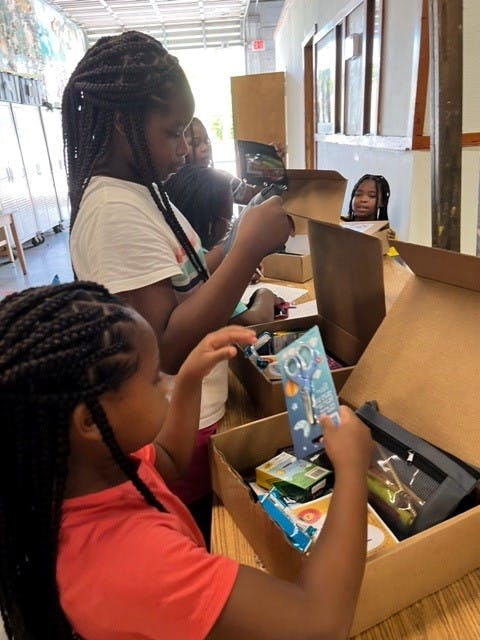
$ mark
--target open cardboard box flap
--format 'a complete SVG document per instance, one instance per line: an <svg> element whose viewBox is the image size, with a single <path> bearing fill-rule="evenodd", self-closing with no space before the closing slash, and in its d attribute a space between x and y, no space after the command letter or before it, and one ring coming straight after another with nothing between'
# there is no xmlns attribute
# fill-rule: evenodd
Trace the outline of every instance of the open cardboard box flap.
<svg viewBox="0 0 480 640"><path fill-rule="evenodd" d="M339 226L315 221L309 221L312 243L311 252L318 315L277 321L253 326L257 333L264 331L283 331L306 330L318 324L327 352L344 363L345 367L333 371L333 377L337 390L341 388L375 331L385 315L385 302L383 260L380 241L376 238L344 229ZM270 381L265 372L259 370L240 353L229 363L232 369L258 407L267 415L283 411L285 407L281 381Z"/></svg>
<svg viewBox="0 0 480 640"><path fill-rule="evenodd" d="M395 247L416 276L410 280L384 320L341 391L341 400L358 409L365 401L376 400L381 413L413 433L472 465L480 467L480 430L478 426L480 402L476 388L480 375L480 262L478 258L438 249L397 242Z"/></svg>
<svg viewBox="0 0 480 640"><path fill-rule="evenodd" d="M282 196L285 208L292 216L295 227L297 237L306 236L308 229L308 219L322 220L338 224L344 199L346 184L345 178L335 171L317 170L302 170L286 170L286 177L288 181L288 189ZM307 247L300 249L286 247L286 253L280 252L266 257L264 261L265 276L299 282L303 282L312 277L312 272L309 247L307 241ZM295 255L298 251L302 255Z"/></svg>
<svg viewBox="0 0 480 640"><path fill-rule="evenodd" d="M314 221L309 221L309 232L314 283L318 313L321 318L320 329L323 341L330 352L348 364L356 363L385 316L386 312L381 242L378 238L342 228L337 224Z"/></svg>
<svg viewBox="0 0 480 640"><path fill-rule="evenodd" d="M307 233L307 219L320 220L338 224L344 200L346 187L346 179L336 171L318 170L293 170L287 169L288 189L283 198L285 210L294 215L295 228L297 233Z"/></svg>

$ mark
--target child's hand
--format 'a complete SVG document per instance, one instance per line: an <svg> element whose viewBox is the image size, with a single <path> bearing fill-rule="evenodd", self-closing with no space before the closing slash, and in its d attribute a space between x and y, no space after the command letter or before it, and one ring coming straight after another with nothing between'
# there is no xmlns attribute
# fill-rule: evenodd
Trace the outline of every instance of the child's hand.
<svg viewBox="0 0 480 640"><path fill-rule="evenodd" d="M235 356L237 350L235 344L247 345L254 344L256 340L256 336L255 332L247 328L235 325L230 325L206 335L193 350L186 359L178 372L177 379L201 380L220 362L231 358Z"/></svg>
<svg viewBox="0 0 480 640"><path fill-rule="evenodd" d="M328 456L334 467L337 476L344 472L352 472L361 476L365 475L369 466L373 447L370 430L355 414L352 410L345 406L340 406L340 425L336 426L327 416L321 416L320 421L323 432L323 441Z"/></svg>
<svg viewBox="0 0 480 640"><path fill-rule="evenodd" d="M291 220L285 211L280 196L272 196L260 204L247 210L243 215L239 223L234 245L242 245L242 250L248 254L255 252L259 262L267 255L285 243L293 231Z"/></svg>
<svg viewBox="0 0 480 640"><path fill-rule="evenodd" d="M390 228L387 229L386 237L388 242L390 242L396 240L396 233L394 229Z"/></svg>
<svg viewBox="0 0 480 640"><path fill-rule="evenodd" d="M269 142L270 146L273 146L277 154L284 164L285 164L286 160L286 148L282 143L278 142Z"/></svg>

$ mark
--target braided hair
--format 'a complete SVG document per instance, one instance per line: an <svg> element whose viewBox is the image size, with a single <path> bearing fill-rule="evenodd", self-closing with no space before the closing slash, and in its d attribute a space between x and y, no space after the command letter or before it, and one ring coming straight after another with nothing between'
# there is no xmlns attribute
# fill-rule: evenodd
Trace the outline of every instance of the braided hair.
<svg viewBox="0 0 480 640"><path fill-rule="evenodd" d="M231 177L222 171L197 165L188 164L168 179L165 184L165 188L172 202L179 208L198 234L205 249L209 250L219 242L227 230L230 222L233 204ZM219 234L219 226L224 227Z"/></svg>
<svg viewBox="0 0 480 640"><path fill-rule="evenodd" d="M62 117L63 135L71 208L71 228L73 228L84 192L97 165L105 156L111 145L115 114L120 113L140 183L147 187L156 205L203 280L208 279L208 274L173 211L160 179L156 175L144 129L144 122L147 109L154 104L168 110L169 101L176 92L183 89L191 96L189 85L184 73L176 58L168 53L161 43L152 37L136 31L128 31L120 35L100 38L86 53L72 74L63 93L62 104Z"/></svg>
<svg viewBox="0 0 480 640"><path fill-rule="evenodd" d="M95 283L76 282L67 284L33 288L9 296L0 303L0 398L2 405L2 458L0 466L0 610L8 637L14 639L77 638L60 605L56 577L56 564L61 514L68 470L69 446L69 419L74 408L82 401L86 404L114 461L150 505L163 511L162 505L138 476L133 461L120 449L99 398L106 391L118 389L138 368L138 353L134 345L135 321L129 307Z"/></svg>
<svg viewBox="0 0 480 640"><path fill-rule="evenodd" d="M382 175L368 174L364 174L357 182L354 186L351 194L347 219L350 220L355 220L355 215L353 211L353 201L357 190L364 181L371 180L375 183L376 193L376 201L377 205L376 216L376 220L388 220L388 204L390 193L390 189L388 181ZM378 205L379 201L382 204Z"/></svg>

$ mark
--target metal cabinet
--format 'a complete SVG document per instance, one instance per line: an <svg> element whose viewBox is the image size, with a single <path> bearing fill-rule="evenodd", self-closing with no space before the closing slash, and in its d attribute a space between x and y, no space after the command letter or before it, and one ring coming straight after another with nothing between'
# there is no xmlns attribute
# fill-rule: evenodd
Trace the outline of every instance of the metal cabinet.
<svg viewBox="0 0 480 640"><path fill-rule="evenodd" d="M38 228L34 208L30 194L29 187L19 146L10 104L6 103L0 103L0 138L1 142L0 163L0 201L4 212L13 214L20 241L24 242L34 237L37 233Z"/></svg>
<svg viewBox="0 0 480 640"><path fill-rule="evenodd" d="M33 105L13 104L12 109L19 143L37 224L37 232L41 234L45 231L54 227L60 223L60 215L45 137L42 125L39 108Z"/></svg>
<svg viewBox="0 0 480 640"><path fill-rule="evenodd" d="M70 208L69 203L67 177L64 160L63 145L62 123L61 112L59 109L49 110L43 107L40 110L43 127L49 155L52 174L60 213L61 221L68 221L70 216Z"/></svg>

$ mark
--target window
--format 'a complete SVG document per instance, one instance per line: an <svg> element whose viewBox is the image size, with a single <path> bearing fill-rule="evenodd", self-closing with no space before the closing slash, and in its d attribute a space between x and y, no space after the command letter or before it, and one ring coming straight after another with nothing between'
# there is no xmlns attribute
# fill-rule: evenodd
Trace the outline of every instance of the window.
<svg viewBox="0 0 480 640"><path fill-rule="evenodd" d="M331 133L335 132L336 108L335 92L336 88L336 29L332 29L316 43L315 50L315 111L317 123L316 128L316 132Z"/></svg>
<svg viewBox="0 0 480 640"><path fill-rule="evenodd" d="M314 71L313 69L315 133L317 137L327 134L343 134L349 136L357 136L377 133L381 50L382 14L382 0L358 0L350 3L345 12L323 28L313 39Z"/></svg>

